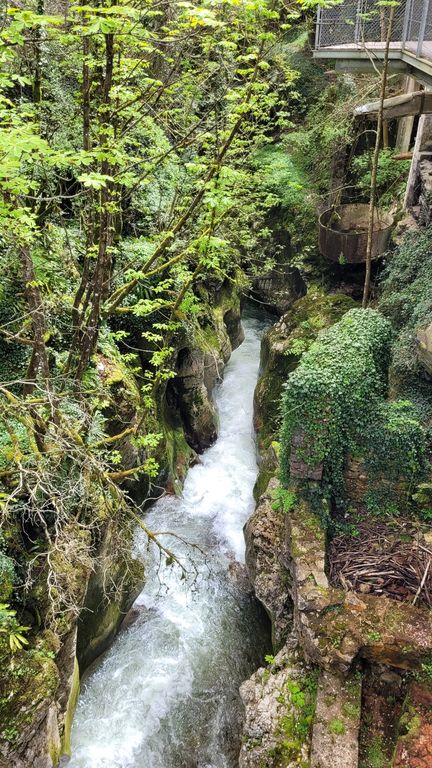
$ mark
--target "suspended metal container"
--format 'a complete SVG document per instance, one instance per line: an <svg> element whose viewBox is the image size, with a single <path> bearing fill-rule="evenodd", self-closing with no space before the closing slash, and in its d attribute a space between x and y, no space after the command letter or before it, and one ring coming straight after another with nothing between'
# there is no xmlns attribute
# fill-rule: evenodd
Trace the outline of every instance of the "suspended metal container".
<svg viewBox="0 0 432 768"><path fill-rule="evenodd" d="M319 219L319 244L321 254L334 262L355 264L365 262L366 258L368 224L369 218L369 204L356 203L334 207L323 212ZM393 219L392 215L375 209L372 240L372 259L376 259L387 250Z"/></svg>

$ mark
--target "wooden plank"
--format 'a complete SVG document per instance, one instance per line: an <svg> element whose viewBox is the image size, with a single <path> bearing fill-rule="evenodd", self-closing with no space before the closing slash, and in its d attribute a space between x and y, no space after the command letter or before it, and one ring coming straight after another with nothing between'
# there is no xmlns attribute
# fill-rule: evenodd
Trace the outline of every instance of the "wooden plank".
<svg viewBox="0 0 432 768"><path fill-rule="evenodd" d="M413 116L432 113L432 92L428 91L418 91L408 94L404 94L386 99L384 102L384 110L383 119L388 120L394 118L399 118L411 115ZM354 115L359 116L364 116L370 119L377 119L379 107L379 100L356 107L354 111Z"/></svg>

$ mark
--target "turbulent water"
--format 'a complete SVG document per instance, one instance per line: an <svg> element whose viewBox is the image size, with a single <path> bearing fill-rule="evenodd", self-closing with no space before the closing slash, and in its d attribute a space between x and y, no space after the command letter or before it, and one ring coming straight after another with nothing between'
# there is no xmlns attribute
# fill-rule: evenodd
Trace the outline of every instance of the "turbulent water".
<svg viewBox="0 0 432 768"><path fill-rule="evenodd" d="M246 337L242 345L234 352L226 369L224 381L214 392L220 419L219 439L188 473L182 498L164 497L146 515L146 523L154 530L176 532L184 541L165 535L162 540L180 556L189 571L198 570L198 576L181 579L179 569L160 562L154 551L149 552L144 536L137 534L137 552L147 565L147 582L136 603L137 620L119 635L110 650L86 680L78 705L72 739L73 756L68 768L234 768L237 764L242 709L237 687L258 666L269 644L266 621L249 592L236 561L244 561L244 542L242 528L253 508L252 490L257 471L252 426L252 401L258 370L262 322L248 316L244 321ZM206 555L189 546L196 542Z"/></svg>

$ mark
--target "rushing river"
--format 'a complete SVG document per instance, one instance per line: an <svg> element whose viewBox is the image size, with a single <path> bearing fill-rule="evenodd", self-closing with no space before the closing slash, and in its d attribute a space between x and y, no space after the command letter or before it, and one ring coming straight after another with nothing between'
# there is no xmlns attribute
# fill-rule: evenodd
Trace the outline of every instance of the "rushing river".
<svg viewBox="0 0 432 768"><path fill-rule="evenodd" d="M137 552L146 562L147 582L135 605L137 619L119 634L115 642L84 683L75 718L72 741L73 757L67 768L236 768L242 707L237 688L259 665L270 646L267 623L249 591L241 570L235 561L244 561L243 525L253 510L252 491L257 472L255 447L252 429L253 392L258 372L260 337L264 323L249 315L244 321L246 340L233 354L225 371L224 381L214 392L220 419L219 439L202 457L202 462L189 470L181 498L165 497L157 502L146 516L146 522L152 530L176 532L186 543L167 535L163 539L192 571L191 560L199 576L181 580L178 568L160 564L155 552L149 552L144 535L137 534ZM206 554L190 548L189 543L196 543Z"/></svg>

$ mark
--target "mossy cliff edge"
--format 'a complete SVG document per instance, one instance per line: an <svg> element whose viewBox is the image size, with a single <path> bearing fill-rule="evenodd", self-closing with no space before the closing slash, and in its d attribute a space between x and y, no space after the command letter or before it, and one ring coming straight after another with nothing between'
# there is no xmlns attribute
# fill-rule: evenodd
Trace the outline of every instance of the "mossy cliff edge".
<svg viewBox="0 0 432 768"><path fill-rule="evenodd" d="M61 755L70 753L70 734L79 688L79 676L111 643L142 586L145 576L142 563L131 555L134 525L125 517L114 518L101 499L94 513L97 517L93 535L82 538L82 549L74 565L64 560L57 564L64 577L73 585L76 610L52 629L44 629L43 617L49 614L49 596L46 589L46 573L41 573L26 606L25 623L30 626L29 646L15 652L11 668L7 636L0 634L0 652L2 656L0 713L1 729L0 765L4 768L52 768L58 765ZM151 424L143 421L140 392L140 372L119 357L99 355L97 371L110 395L106 413L109 434L125 433L115 446L119 457L118 472L127 471L145 460L145 451L136 437L154 430L162 435L157 451L159 473L153 480L139 475L126 478L128 491L140 506L149 498L165 492L175 493L180 490L189 465L201 451L215 440L217 435L217 417L212 401L212 391L232 351L243 340L240 316L240 295L233 281L214 281L200 287L202 309L199 315L178 331L173 343L173 377L157 389L155 415ZM17 531L5 531L5 537L19 541ZM24 543L22 552L16 554L27 557Z"/></svg>

